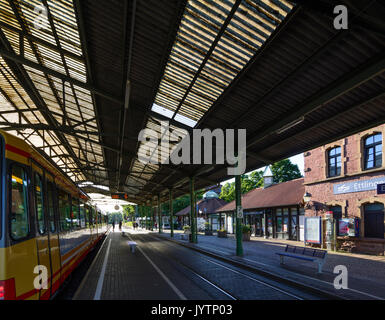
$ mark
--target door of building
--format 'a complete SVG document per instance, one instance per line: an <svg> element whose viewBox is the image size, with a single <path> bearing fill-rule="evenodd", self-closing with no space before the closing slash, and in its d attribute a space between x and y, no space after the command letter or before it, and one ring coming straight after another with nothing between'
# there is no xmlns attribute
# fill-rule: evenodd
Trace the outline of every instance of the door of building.
<svg viewBox="0 0 385 320"><path fill-rule="evenodd" d="M296 208L292 208L291 211L291 217L290 215L291 221L291 229L290 227L291 234L290 239L293 240L298 241L298 226L297 221L298 217L297 215Z"/></svg>
<svg viewBox="0 0 385 320"><path fill-rule="evenodd" d="M379 238L384 239L384 204L368 204L370 205L365 205L364 210L364 229L365 237L372 238Z"/></svg>

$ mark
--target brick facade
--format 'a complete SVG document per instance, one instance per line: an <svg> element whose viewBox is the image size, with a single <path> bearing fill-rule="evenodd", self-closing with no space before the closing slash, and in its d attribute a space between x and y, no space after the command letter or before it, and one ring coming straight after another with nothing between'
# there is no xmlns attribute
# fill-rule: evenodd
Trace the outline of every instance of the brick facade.
<svg viewBox="0 0 385 320"><path fill-rule="evenodd" d="M364 206L371 203L385 204L385 195L377 195L377 190L344 193L340 194L335 194L332 187L338 184L360 182L377 178L385 177L385 150L384 146L385 128L385 124L309 151L304 153L305 185L305 191L311 194L311 200L306 209L305 214L308 216L323 215L332 206L340 206L342 210L342 217L356 217L360 218L360 233L359 237L354 239L357 251L371 253L384 254L385 248L385 240L378 238L374 239L370 238L365 238L365 217ZM364 139L369 136L376 133L382 133L382 166L376 169L364 170ZM328 151L335 147L341 147L341 174L336 177L328 177Z"/></svg>

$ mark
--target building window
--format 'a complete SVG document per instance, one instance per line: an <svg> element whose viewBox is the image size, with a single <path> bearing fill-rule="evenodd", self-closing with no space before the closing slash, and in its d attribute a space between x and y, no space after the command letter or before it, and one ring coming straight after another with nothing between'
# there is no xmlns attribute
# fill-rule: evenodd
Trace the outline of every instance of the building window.
<svg viewBox="0 0 385 320"><path fill-rule="evenodd" d="M341 173L341 147L337 147L330 149L328 152L328 173L329 177L339 176Z"/></svg>
<svg viewBox="0 0 385 320"><path fill-rule="evenodd" d="M378 168L382 166L382 137L381 133L377 133L379 134L375 134L368 137L364 140L364 169L369 169Z"/></svg>

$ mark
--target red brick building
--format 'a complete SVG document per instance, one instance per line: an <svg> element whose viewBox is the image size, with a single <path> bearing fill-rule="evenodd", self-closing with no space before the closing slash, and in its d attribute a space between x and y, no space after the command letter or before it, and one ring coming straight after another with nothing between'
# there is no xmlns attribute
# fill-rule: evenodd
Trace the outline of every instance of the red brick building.
<svg viewBox="0 0 385 320"><path fill-rule="evenodd" d="M385 124L309 151L304 153L305 189L311 198L305 209L305 216L323 215L328 211L332 211L337 222L336 227L338 236L339 219L359 217L359 232L353 237L348 238L357 252L384 254L385 249L384 230L384 215L385 195L377 195L377 183L385 183L385 152L383 142L385 134ZM343 241L341 237L337 237L339 244Z"/></svg>

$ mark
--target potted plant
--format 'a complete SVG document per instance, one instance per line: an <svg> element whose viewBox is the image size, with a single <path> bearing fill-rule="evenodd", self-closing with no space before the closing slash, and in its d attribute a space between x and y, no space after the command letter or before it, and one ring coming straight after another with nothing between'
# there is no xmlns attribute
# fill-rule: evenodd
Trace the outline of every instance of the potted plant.
<svg viewBox="0 0 385 320"><path fill-rule="evenodd" d="M251 228L250 225L242 225L242 240L245 241L250 241L251 232Z"/></svg>
<svg viewBox="0 0 385 320"><path fill-rule="evenodd" d="M227 238L227 232L226 230L222 228L223 229L219 229L217 232L218 237L221 238Z"/></svg>
<svg viewBox="0 0 385 320"><path fill-rule="evenodd" d="M211 224L209 222L205 222L205 235L212 235L213 233L212 234Z"/></svg>

